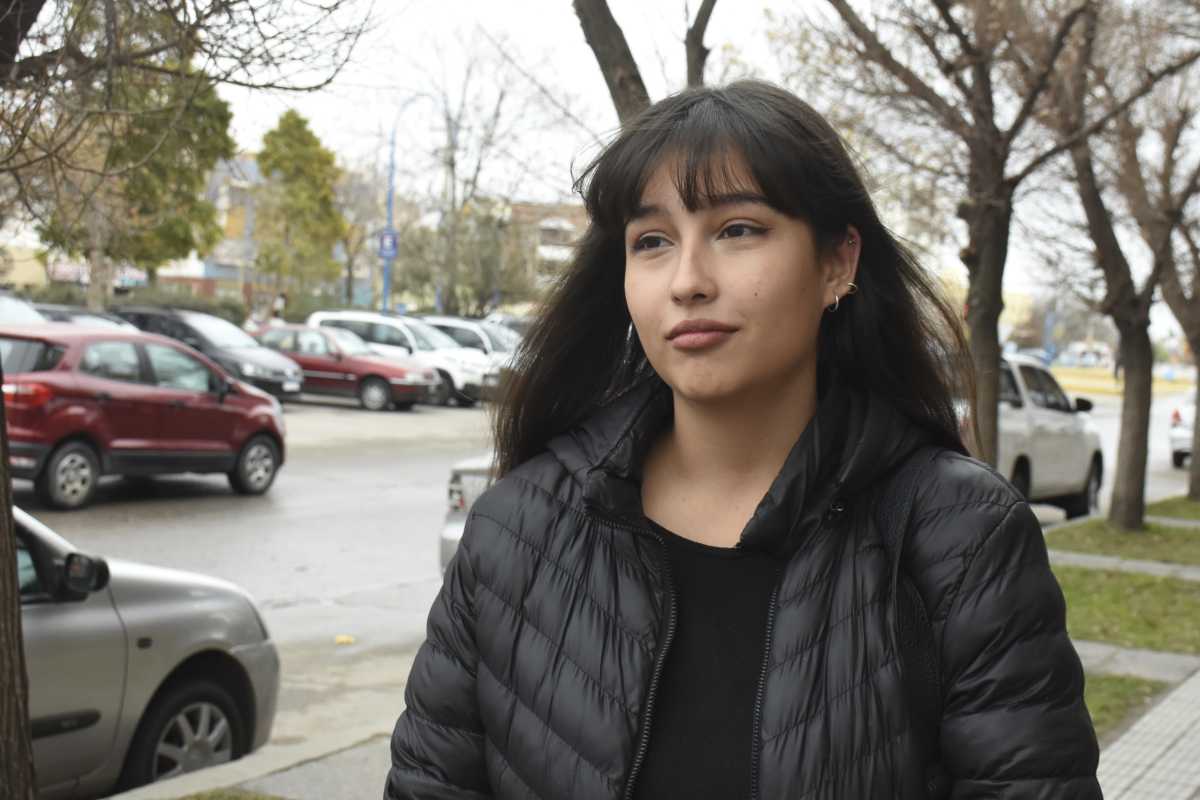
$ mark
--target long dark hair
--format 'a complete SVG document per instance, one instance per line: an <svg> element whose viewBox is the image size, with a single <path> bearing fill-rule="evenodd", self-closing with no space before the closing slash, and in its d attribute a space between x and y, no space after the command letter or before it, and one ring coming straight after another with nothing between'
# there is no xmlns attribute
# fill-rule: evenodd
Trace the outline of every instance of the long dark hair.
<svg viewBox="0 0 1200 800"><path fill-rule="evenodd" d="M654 170L668 159L676 160L675 184L685 205L690 211L737 179L730 164L740 160L773 209L809 223L821 253L843 241L850 225L858 229L862 242L855 295L842 301L837 312L823 315L818 342L818 380L835 366L838 381L883 396L943 445L963 450L954 405L956 396L970 402L965 344L959 319L910 252L883 226L859 173L838 134L814 108L783 89L759 81L741 81L722 88L692 88L658 102L629 124L582 173L574 187L583 196L590 221L573 261L554 288L520 348L515 370L494 418L497 475L501 476L543 450L551 438L572 428L616 396L645 380L659 380L632 329L624 294L624 231Z"/></svg>

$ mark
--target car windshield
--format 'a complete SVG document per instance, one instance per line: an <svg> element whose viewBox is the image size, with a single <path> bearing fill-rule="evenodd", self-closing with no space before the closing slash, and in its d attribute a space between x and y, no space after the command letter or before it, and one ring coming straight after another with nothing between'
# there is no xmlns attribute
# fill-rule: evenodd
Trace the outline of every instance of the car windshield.
<svg viewBox="0 0 1200 800"><path fill-rule="evenodd" d="M373 353L369 346L356 334L350 330L334 327L326 327L326 332L333 338L341 352L347 355L369 355Z"/></svg>
<svg viewBox="0 0 1200 800"><path fill-rule="evenodd" d="M416 342L418 349L423 350L437 350L461 347L451 337L431 325L422 321L405 318L404 323Z"/></svg>
<svg viewBox="0 0 1200 800"><path fill-rule="evenodd" d="M8 324L34 324L46 322L46 318L27 303L14 297L0 296L0 322Z"/></svg>
<svg viewBox="0 0 1200 800"><path fill-rule="evenodd" d="M231 323L221 318L211 315L193 312L187 312L182 314L183 319L214 346L220 348L243 348L260 346L257 341L244 331Z"/></svg>
<svg viewBox="0 0 1200 800"><path fill-rule="evenodd" d="M487 336L494 350L500 352L512 352L520 345L520 336L513 331L498 324L487 322L480 322L479 325Z"/></svg>

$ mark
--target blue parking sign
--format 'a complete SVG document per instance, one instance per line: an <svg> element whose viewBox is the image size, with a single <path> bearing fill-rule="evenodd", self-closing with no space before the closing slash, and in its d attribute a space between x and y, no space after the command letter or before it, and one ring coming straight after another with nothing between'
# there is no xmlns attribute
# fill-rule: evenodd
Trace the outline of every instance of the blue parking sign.
<svg viewBox="0 0 1200 800"><path fill-rule="evenodd" d="M379 245L379 256L384 259L394 259L397 254L398 237L394 231L386 231L380 234Z"/></svg>

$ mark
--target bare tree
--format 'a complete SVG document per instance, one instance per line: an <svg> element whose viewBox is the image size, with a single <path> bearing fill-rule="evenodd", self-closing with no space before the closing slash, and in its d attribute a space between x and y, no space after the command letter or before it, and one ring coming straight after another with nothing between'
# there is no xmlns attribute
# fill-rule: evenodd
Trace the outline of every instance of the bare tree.
<svg viewBox="0 0 1200 800"><path fill-rule="evenodd" d="M959 255L970 276L966 316L978 393L977 428L983 458L995 461L1000 345L997 324L1003 308L1002 285L1017 191L1026 181L1075 142L1096 134L1167 75L1176 73L1200 58L1200 51L1190 51L1157 66L1113 105L1085 120L1071 140L1054 140L1032 123L1045 101L1050 79L1061 66L1064 49L1094 1L1085 0L1064 9L1061 3L1003 2L933 0L930 4L909 2L872 6L879 12L864 18L848 0L827 0L837 23L810 22L823 46L807 62L841 102L860 104L878 142L895 141L892 155L957 186L959 201L955 212L966 225L966 243ZM904 152L904 138L922 145L915 154ZM936 150L930 163L924 164L923 154Z"/></svg>
<svg viewBox="0 0 1200 800"><path fill-rule="evenodd" d="M1163 7L1140 10L1113 5L1085 9L1080 34L1069 49L1062 70L1050 81L1053 104L1042 116L1068 148L1078 198L1094 250L1091 259L1104 278L1104 295L1098 307L1112 319L1119 333L1119 360L1125 375L1118 454L1109 520L1125 530L1139 530L1144 523L1146 473L1154 356L1149 333L1150 311L1161 276L1176 272L1173 242L1184 210L1200 191L1200 161L1186 157L1184 142L1195 113L1187 101L1193 75L1189 71L1162 82L1138 105L1123 105L1119 99L1150 70L1156 53L1173 49L1170 16ZM1115 203L1122 203L1127 216L1150 256L1151 268L1139 283L1117 229L1123 215ZM1117 108L1111 132L1099 136L1081 137L1088 107ZM1096 52L1124 52L1121 64L1096 64Z"/></svg>
<svg viewBox="0 0 1200 800"><path fill-rule="evenodd" d="M384 228L386 218L383 204L385 188L381 186L380 176L370 171L343 169L337 187L337 206L344 220L340 241L345 269L345 298L348 305L353 304L355 271L365 261L374 262L371 247L373 236ZM374 281L370 279L369 284L373 293Z"/></svg>
<svg viewBox="0 0 1200 800"><path fill-rule="evenodd" d="M1178 263L1179 259L1173 258L1162 272L1161 279L1163 296L1182 328L1192 354L1193 362L1200 371L1200 243L1200 224L1193 220L1181 228L1181 235L1186 246L1186 267ZM1200 423L1200 383L1198 383L1193 424L1192 456L1189 469L1188 498L1200 502Z"/></svg>

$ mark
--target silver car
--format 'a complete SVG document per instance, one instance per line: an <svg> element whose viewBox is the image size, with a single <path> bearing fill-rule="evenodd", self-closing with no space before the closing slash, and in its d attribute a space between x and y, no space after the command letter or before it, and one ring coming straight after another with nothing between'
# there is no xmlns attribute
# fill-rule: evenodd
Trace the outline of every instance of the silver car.
<svg viewBox="0 0 1200 800"><path fill-rule="evenodd" d="M30 713L39 798L90 797L227 762L258 748L267 741L275 715L280 673L278 653L251 598L236 586L214 578L117 560L107 561L78 553L69 543L20 509L14 509L25 657L30 683Z"/></svg>
<svg viewBox="0 0 1200 800"><path fill-rule="evenodd" d="M1172 410L1169 432L1169 439L1173 466L1178 469L1183 468L1191 454L1195 413L1195 404L1191 402L1186 402Z"/></svg>
<svg viewBox="0 0 1200 800"><path fill-rule="evenodd" d="M456 551L462 537L468 512L478 498L490 485L493 474L493 455L489 453L460 461L452 467L448 488L448 506L447 513L439 539L439 561L443 572Z"/></svg>

